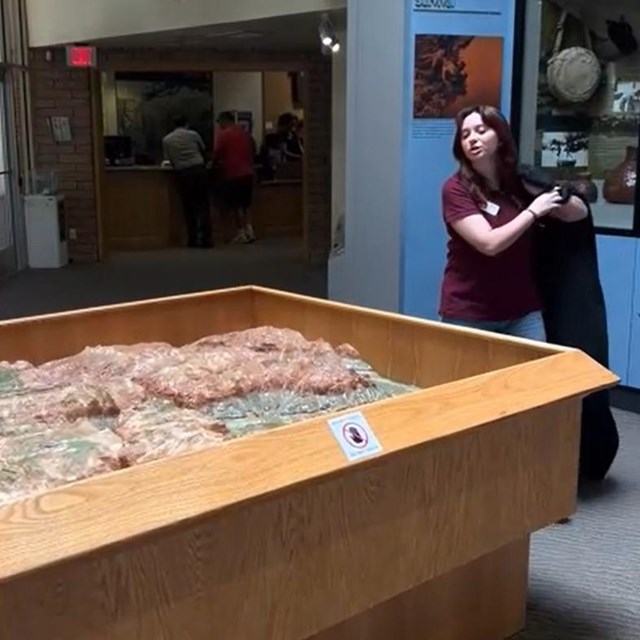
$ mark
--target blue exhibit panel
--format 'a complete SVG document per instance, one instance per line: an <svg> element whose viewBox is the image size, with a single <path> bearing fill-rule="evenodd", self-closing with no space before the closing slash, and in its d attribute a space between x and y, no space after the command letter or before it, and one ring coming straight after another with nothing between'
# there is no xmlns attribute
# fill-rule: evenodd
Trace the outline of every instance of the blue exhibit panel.
<svg viewBox="0 0 640 640"><path fill-rule="evenodd" d="M628 386L640 389L640 240L636 240L635 281L632 305L631 330L631 336L629 352L629 363Z"/></svg>
<svg viewBox="0 0 640 640"><path fill-rule="evenodd" d="M452 153L455 113L467 104L490 103L501 107L504 114L509 117L511 105L515 19L515 0L412 0L408 6L405 93L403 207L401 239L401 269L400 308L403 313L430 319L436 318L442 274L445 262L446 235L441 216L441 189L443 182L457 169ZM449 73L436 58L443 55L463 62L462 73L467 75L462 87L456 82L443 83L444 89L458 93L453 103L432 98L430 89Z"/></svg>
<svg viewBox="0 0 640 640"><path fill-rule="evenodd" d="M636 257L638 241L632 238L613 236L598 236L597 242L600 276L604 292L607 314L610 354L610 367L621 379L621 384L630 385L629 370L632 322L632 312L634 283L638 291L640 281L637 276Z"/></svg>

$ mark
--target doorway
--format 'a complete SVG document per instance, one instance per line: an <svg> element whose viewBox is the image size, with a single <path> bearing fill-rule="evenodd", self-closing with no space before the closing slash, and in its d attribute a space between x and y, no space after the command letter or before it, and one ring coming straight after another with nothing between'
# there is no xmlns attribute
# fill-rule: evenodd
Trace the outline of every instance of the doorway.
<svg viewBox="0 0 640 640"><path fill-rule="evenodd" d="M266 241L287 239L300 244L302 255L305 236L305 166L304 123L305 71L269 70L164 71L160 69L146 70L103 71L99 85L101 118L98 124L102 148L118 151L117 157L100 157L102 234L106 253L155 249L173 249L185 246L185 218L173 173L163 162L162 139L171 129L171 121L176 112L186 116L192 129L198 133L204 142L206 160L213 163L218 116L223 112L232 113L236 124L252 137L255 150L254 163L255 178L251 215L257 239ZM231 221L224 219L216 195L216 172L212 166L212 213L215 243L223 247L230 238L225 226Z"/></svg>

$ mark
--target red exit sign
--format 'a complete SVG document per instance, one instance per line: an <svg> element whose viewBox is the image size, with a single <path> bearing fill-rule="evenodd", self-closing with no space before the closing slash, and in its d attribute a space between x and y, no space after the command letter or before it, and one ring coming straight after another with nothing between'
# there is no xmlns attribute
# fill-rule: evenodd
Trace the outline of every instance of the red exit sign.
<svg viewBox="0 0 640 640"><path fill-rule="evenodd" d="M97 53L95 47L80 45L74 45L66 47L67 66L75 68L91 68L97 66Z"/></svg>

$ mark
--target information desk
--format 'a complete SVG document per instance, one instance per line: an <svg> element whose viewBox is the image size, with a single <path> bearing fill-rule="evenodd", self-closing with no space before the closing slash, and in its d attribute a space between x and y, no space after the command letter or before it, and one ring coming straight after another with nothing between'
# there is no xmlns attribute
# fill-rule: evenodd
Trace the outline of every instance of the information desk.
<svg viewBox="0 0 640 640"><path fill-rule="evenodd" d="M175 173L172 169L155 166L135 166L131 167L114 167L105 169L103 184L103 212L105 239L109 250L144 250L186 246L186 229L181 201L179 197ZM302 180L291 179L256 183L254 191L253 204L251 210L253 225L257 235L261 237L302 237L304 212ZM211 210L215 240L222 239L222 223L218 209L212 206Z"/></svg>

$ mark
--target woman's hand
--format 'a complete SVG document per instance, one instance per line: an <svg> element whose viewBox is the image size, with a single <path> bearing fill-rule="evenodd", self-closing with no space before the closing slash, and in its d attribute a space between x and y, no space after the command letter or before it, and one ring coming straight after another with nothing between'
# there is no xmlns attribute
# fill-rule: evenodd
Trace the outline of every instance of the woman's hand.
<svg viewBox="0 0 640 640"><path fill-rule="evenodd" d="M528 208L536 217L541 217L546 215L562 206L562 197L559 188L556 188L551 191L542 193L537 197L535 198Z"/></svg>
<svg viewBox="0 0 640 640"><path fill-rule="evenodd" d="M572 195L568 202L562 205L557 209L552 211L550 215L554 218L566 223L576 222L587 218L589 211L588 207L584 201L579 197Z"/></svg>

